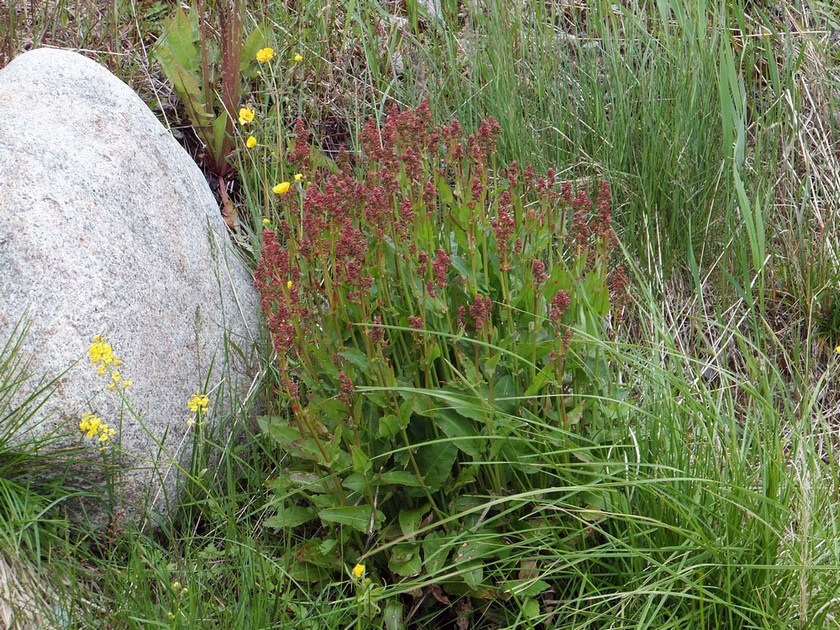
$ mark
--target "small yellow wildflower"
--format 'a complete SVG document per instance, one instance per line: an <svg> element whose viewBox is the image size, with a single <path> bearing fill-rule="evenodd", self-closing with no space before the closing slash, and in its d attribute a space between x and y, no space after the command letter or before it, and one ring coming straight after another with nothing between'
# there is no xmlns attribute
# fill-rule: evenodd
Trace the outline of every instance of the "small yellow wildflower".
<svg viewBox="0 0 840 630"><path fill-rule="evenodd" d="M177 591L181 590L182 586L180 582L176 581L174 581L171 585L173 589L173 590Z"/></svg>
<svg viewBox="0 0 840 630"><path fill-rule="evenodd" d="M300 173L298 173L294 175L295 182L299 183L300 182L302 181L303 177L304 176Z"/></svg>
<svg viewBox="0 0 840 630"><path fill-rule="evenodd" d="M111 428L97 416L88 412L83 415L78 428L84 433L86 438L98 438L100 443L104 443L111 437L115 435L115 430Z"/></svg>
<svg viewBox="0 0 840 630"><path fill-rule="evenodd" d="M263 218L262 222L264 226L269 226L270 224L270 220L267 218Z"/></svg>
<svg viewBox="0 0 840 630"><path fill-rule="evenodd" d="M254 120L255 114L254 110L249 107L245 107L239 109L239 121L240 125L246 125Z"/></svg>
<svg viewBox="0 0 840 630"><path fill-rule="evenodd" d="M365 573L365 565L361 564L357 564L353 567L352 572L353 576L357 579L361 579Z"/></svg>
<svg viewBox="0 0 840 630"><path fill-rule="evenodd" d="M196 420L194 416L187 419L186 423L188 427L192 427L196 424Z"/></svg>
<svg viewBox="0 0 840 630"><path fill-rule="evenodd" d="M286 285L288 290L291 290L293 286L293 284L292 280L288 280Z"/></svg>
<svg viewBox="0 0 840 630"><path fill-rule="evenodd" d="M97 369L97 374L100 376L104 375L106 371L106 367L105 364L100 364Z"/></svg>
<svg viewBox="0 0 840 630"><path fill-rule="evenodd" d="M274 186L272 190L276 194L281 195L286 193L290 189L291 185L289 181L284 181Z"/></svg>
<svg viewBox="0 0 840 630"><path fill-rule="evenodd" d="M257 139L252 135L246 139L246 147L250 149L254 148L257 144Z"/></svg>
<svg viewBox="0 0 840 630"><path fill-rule="evenodd" d="M256 54L256 60L260 63L267 63L273 59L275 55L275 51L270 47L266 47L259 50Z"/></svg>
<svg viewBox="0 0 840 630"><path fill-rule="evenodd" d="M835 350L839 355L840 353L840 345L838 345L835 349Z"/></svg>
<svg viewBox="0 0 840 630"><path fill-rule="evenodd" d="M123 380L122 383L123 388L126 389L133 385L133 381L129 380Z"/></svg>
<svg viewBox="0 0 840 630"><path fill-rule="evenodd" d="M209 405L209 397L205 394L201 394L200 392L196 392L196 394L187 402L187 406L192 412L197 413L199 412L204 413Z"/></svg>
<svg viewBox="0 0 840 630"><path fill-rule="evenodd" d="M91 364L117 365L120 363L113 352L112 346L106 342L102 336L96 335L88 351Z"/></svg>
<svg viewBox="0 0 840 630"><path fill-rule="evenodd" d="M294 57L294 61L297 63L301 62L303 60L303 56L299 54L296 54Z"/></svg>

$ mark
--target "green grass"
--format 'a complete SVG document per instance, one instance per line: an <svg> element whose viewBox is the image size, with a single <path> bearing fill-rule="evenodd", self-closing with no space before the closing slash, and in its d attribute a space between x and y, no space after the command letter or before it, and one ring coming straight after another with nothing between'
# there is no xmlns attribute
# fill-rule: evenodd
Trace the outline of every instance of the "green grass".
<svg viewBox="0 0 840 630"><path fill-rule="evenodd" d="M604 176L614 185L614 217L628 260L634 299L620 340L601 344L616 384L627 391L606 440L592 435L565 452L548 442L535 446L531 461L551 483L541 485L523 474L510 496L466 496L437 527L446 543L492 548L508 541L490 526L528 514L517 526L529 542L510 550L521 570L511 577L490 561L483 568L487 580L516 580L509 594L438 601L439 589L472 567L454 561L398 583L377 583L366 595L348 573L359 558L338 556L348 571L343 579L311 586L296 576L294 547L322 533L269 528L270 483L286 458L245 417L233 417L231 435L207 437L198 452L220 457L193 461L191 486L171 525L155 533L127 527L111 539L71 524L60 508L74 487L31 484L23 470L63 464L40 455L42 445L19 446L6 439L22 416L38 409L35 398L22 410L2 406L22 370L18 328L0 357L0 545L8 563L32 567L42 614L63 627L265 628L448 627L460 618L469 627L831 628L840 622L840 442L837 437L840 274L836 226L840 217L836 144L840 126L840 60L829 39L840 18L830 3L716 3L671 0L645 4L593 2L567 9L491 1L476 9L443 0L444 23L416 17L417 5L409 1L404 27L390 22L391 3L294 3L291 10L254 8L250 20L270 24L280 59L303 53L301 65L279 65L272 89L254 85L256 103L272 105L270 117L260 122L261 141L272 148L287 140L291 121L304 116L327 156L343 143L353 148L365 117L381 118L391 101L411 107L426 97L438 122L457 116L469 130L490 114L504 127L499 160L557 167L561 178ZM96 49L104 56L121 49L121 34L151 44L163 9L152 3L56 3L52 12L43 3L30 13L5 11L9 28L0 44L7 59L27 40ZM260 220L275 213L268 188L289 175L278 159L263 161L241 152L242 245L258 256ZM137 50L128 66L110 63L157 110L168 100ZM265 408L277 412L277 375L267 353L263 383ZM545 435L544 418L525 417L518 437ZM388 553L388 542L372 541L367 556Z"/></svg>

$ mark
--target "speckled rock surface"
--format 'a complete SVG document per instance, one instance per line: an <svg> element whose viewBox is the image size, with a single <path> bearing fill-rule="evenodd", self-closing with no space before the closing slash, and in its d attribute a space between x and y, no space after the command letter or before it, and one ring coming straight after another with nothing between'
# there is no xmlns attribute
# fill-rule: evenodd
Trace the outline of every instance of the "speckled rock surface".
<svg viewBox="0 0 840 630"><path fill-rule="evenodd" d="M20 55L0 72L0 346L27 311L33 322L26 344L33 374L55 378L71 366L42 410L26 423L31 435L54 432L62 438L56 444L81 447L77 473L94 485L102 480L103 463L98 443L78 431L82 413L92 412L118 431L104 453L117 460L118 507L132 514L166 515L180 483L177 462L189 468L192 437L186 401L207 381L210 401L209 428L231 408L230 391L245 392L251 381L259 306L251 277L232 248L217 205L200 170L133 91L99 64L73 52L42 49ZM86 354L95 335L104 335L121 361L120 374L134 383L123 393L107 390L107 374L99 375ZM226 340L232 341L246 356L226 361ZM113 507L104 502L92 506L94 520L102 520Z"/></svg>

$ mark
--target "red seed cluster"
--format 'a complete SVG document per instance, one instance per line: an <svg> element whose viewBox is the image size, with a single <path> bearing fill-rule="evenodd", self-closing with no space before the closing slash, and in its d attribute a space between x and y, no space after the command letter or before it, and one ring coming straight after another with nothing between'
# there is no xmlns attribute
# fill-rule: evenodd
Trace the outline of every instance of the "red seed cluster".
<svg viewBox="0 0 840 630"><path fill-rule="evenodd" d="M447 275L450 264L450 257L443 248L439 248L432 266L436 284L438 288L445 288L447 283Z"/></svg>
<svg viewBox="0 0 840 630"><path fill-rule="evenodd" d="M555 296L551 301L549 309L549 316L553 325L558 326L561 322L569 308L571 301L569 296L564 290L559 290Z"/></svg>
<svg viewBox="0 0 840 630"><path fill-rule="evenodd" d="M295 342L295 329L293 320L301 315L298 308L298 291L288 289L291 281L293 288L299 280L299 271L290 267L288 252L280 246L275 231L265 230L263 236L263 250L255 272L255 284L260 296L262 311L268 322L276 349L278 353L288 354L294 352Z"/></svg>
<svg viewBox="0 0 840 630"><path fill-rule="evenodd" d="M349 376L342 370L339 374L339 391L338 395L339 399L347 405L352 408L355 395L355 388Z"/></svg>
<svg viewBox="0 0 840 630"><path fill-rule="evenodd" d="M532 263L532 275L535 283L539 285L547 280L547 275L545 269L545 264L541 260L535 259Z"/></svg>
<svg viewBox="0 0 840 630"><path fill-rule="evenodd" d="M310 160L310 147L308 137L308 131L303 120L298 118L294 125L295 142L293 151L289 157L289 161L300 171L309 171L311 165Z"/></svg>
<svg viewBox="0 0 840 630"><path fill-rule="evenodd" d="M492 301L489 296L477 294L469 310L471 316L475 323L475 328L477 331L485 328L485 326L491 322L492 314Z"/></svg>

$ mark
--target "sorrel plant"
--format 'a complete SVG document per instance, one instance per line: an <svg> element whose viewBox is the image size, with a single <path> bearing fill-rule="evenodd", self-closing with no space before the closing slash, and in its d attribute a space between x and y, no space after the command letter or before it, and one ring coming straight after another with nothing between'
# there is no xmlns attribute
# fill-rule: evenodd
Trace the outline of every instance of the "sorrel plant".
<svg viewBox="0 0 840 630"><path fill-rule="evenodd" d="M493 119L483 121L475 134L466 137L457 121L437 128L425 104L412 111L391 111L381 129L369 121L362 132L360 156L342 152L332 169L313 169L304 127L299 121L291 161L313 183L280 196L276 224L265 228L256 282L275 350L282 411L261 419L261 428L287 456L287 466L271 484L275 492L273 526L309 532L295 551L294 576L310 580L333 578L348 570L334 551L339 545L350 565L363 558L369 575L391 581L456 566L445 588L454 593L478 593L495 580L485 577L487 562L505 563L505 544L469 545L446 534L463 527L499 532L516 541L519 520L530 511L526 500L513 509L449 518L479 502L503 498L523 488L551 488L560 469L584 476L585 460L568 455L573 445L595 447L592 438L615 415L610 368L597 343L620 323L626 284L623 270L612 263L611 194L607 181L592 191L549 172L538 178L533 168L497 168L494 148L500 129ZM610 492L599 497L588 494L571 501L581 506L609 506Z"/></svg>

